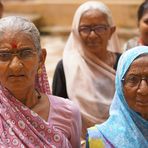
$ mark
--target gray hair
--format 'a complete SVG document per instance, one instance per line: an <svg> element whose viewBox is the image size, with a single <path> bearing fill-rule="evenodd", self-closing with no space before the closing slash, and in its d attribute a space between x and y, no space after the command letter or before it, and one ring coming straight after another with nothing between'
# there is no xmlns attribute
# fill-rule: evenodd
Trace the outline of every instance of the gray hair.
<svg viewBox="0 0 148 148"><path fill-rule="evenodd" d="M88 1L80 5L76 11L73 19L72 27L73 31L74 29L78 30L79 25L81 17L84 13L90 10L98 10L105 14L107 16L107 20L110 27L115 26L115 23L114 25L112 14L109 8L103 3L99 1L100 2L96 1Z"/></svg>
<svg viewBox="0 0 148 148"><path fill-rule="evenodd" d="M10 16L2 18L0 20L0 35L1 35L7 31L9 30L13 30L17 32L22 32L26 34L30 35L34 42L34 44L37 50L39 51L41 50L40 39L40 34L38 30L34 24L30 21L22 17L18 16Z"/></svg>

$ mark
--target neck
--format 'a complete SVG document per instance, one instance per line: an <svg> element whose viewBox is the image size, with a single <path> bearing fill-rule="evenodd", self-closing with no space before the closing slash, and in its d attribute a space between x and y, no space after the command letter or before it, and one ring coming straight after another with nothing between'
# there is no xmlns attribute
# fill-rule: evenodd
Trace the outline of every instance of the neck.
<svg viewBox="0 0 148 148"><path fill-rule="evenodd" d="M109 52L105 50L103 53L102 51L100 55L100 53L98 54L98 58L103 61L106 62L106 59L107 61L109 54L107 53Z"/></svg>
<svg viewBox="0 0 148 148"><path fill-rule="evenodd" d="M102 61L108 65L112 67L114 61L113 57L114 58L111 52L110 52L105 49L100 50L102 51L97 52L93 52L89 53L91 52L86 52L84 53L86 57L87 57L95 63L97 64L97 59L101 60ZM89 51L88 49L87 51Z"/></svg>
<svg viewBox="0 0 148 148"><path fill-rule="evenodd" d="M24 88L21 92L21 90L13 92L13 95L16 96L14 97L20 101L26 106L30 108L32 108L36 105L38 104L39 100L41 97L40 93L34 88L30 88L25 91Z"/></svg>
<svg viewBox="0 0 148 148"><path fill-rule="evenodd" d="M148 114L146 112L145 114L141 114L141 115L144 119L148 121Z"/></svg>

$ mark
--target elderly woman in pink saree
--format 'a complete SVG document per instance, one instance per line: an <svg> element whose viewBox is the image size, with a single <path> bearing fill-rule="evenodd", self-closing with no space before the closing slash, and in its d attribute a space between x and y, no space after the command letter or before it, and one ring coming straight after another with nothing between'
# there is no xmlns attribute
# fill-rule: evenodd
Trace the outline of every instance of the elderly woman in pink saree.
<svg viewBox="0 0 148 148"><path fill-rule="evenodd" d="M78 104L81 111L82 117L82 121L83 135L85 138L86 128L87 128L96 123L101 123L105 121L108 117L109 113L109 107L111 103L114 92L114 85L115 71L119 55L120 50L119 43L116 33L116 28L112 18L111 11L103 3L95 1L89 1L79 6L75 14L73 19L72 30L69 37L65 47L63 55L63 60L58 63L54 76L53 83L53 94L69 98Z"/></svg>
<svg viewBox="0 0 148 148"><path fill-rule="evenodd" d="M27 147L32 148L54 147L59 148L75 148L80 147L81 123L80 115L79 111L77 107L74 103L69 100L66 100L59 97L53 96L50 93L49 85L47 79L46 71L44 65L46 54L46 50L40 48L40 38L39 33L37 29L34 24L27 20L23 18L14 16L3 18L0 21L0 147L8 147L23 148Z"/></svg>

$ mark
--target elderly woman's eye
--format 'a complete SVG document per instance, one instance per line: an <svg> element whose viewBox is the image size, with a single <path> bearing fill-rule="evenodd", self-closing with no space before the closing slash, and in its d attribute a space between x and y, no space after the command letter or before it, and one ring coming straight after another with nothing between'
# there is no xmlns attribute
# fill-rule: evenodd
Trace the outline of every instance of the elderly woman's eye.
<svg viewBox="0 0 148 148"><path fill-rule="evenodd" d="M103 27L96 27L95 30L97 32L104 32L108 29L107 28L102 26Z"/></svg>
<svg viewBox="0 0 148 148"><path fill-rule="evenodd" d="M25 58L30 57L34 55L34 51L32 50L24 50L22 51L20 56L23 58Z"/></svg>
<svg viewBox="0 0 148 148"><path fill-rule="evenodd" d="M135 83L133 84L139 83L140 79L140 77L138 76L129 76L126 81L128 82L126 83Z"/></svg>
<svg viewBox="0 0 148 148"><path fill-rule="evenodd" d="M88 27L83 27L82 29L81 27L79 31L85 33L89 33L90 32L90 28Z"/></svg>
<svg viewBox="0 0 148 148"><path fill-rule="evenodd" d="M5 61L10 59L12 55L11 53L6 53L8 52L4 53L5 52L1 53L0 54L0 60Z"/></svg>

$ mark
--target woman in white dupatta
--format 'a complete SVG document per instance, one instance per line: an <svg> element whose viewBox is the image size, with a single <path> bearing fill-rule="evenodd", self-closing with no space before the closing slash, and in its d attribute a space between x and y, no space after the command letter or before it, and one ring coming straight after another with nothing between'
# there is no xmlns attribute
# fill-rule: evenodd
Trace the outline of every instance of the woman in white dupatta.
<svg viewBox="0 0 148 148"><path fill-rule="evenodd" d="M85 136L86 128L87 128L96 123L101 123L105 121L108 117L109 107L111 103L113 97L114 91L115 66L118 58L120 49L118 39L115 31L116 29L115 25L113 22L110 10L106 7L103 3L94 1L90 1L81 5L77 10L74 16L71 33L64 49L63 58L63 63L67 94L70 99L77 103L81 111L82 116L82 120L83 136ZM58 67L57 66L55 73L53 81L53 94L59 95L54 88L58 88L59 83L58 79L56 75L59 75ZM64 83L61 88L64 89ZM57 87L56 83L57 81Z"/></svg>

